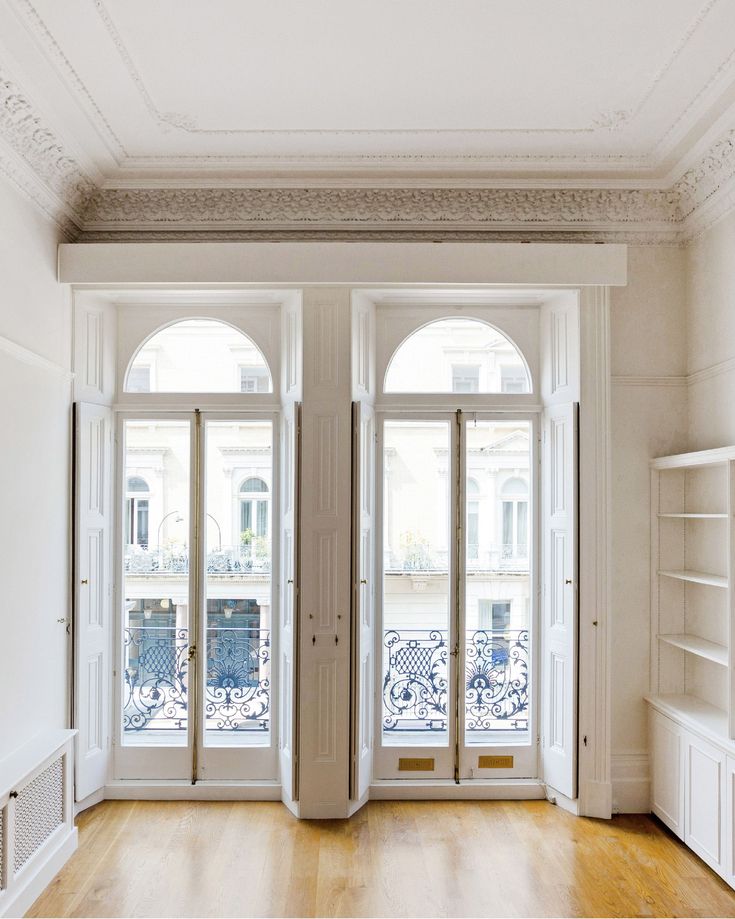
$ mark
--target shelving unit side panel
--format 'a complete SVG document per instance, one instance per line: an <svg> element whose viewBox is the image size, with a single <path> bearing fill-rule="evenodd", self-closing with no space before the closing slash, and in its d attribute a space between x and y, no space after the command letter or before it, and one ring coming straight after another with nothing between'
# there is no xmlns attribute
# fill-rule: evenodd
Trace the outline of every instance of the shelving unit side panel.
<svg viewBox="0 0 735 919"><path fill-rule="evenodd" d="M735 550L735 461L730 460L727 465L727 511L729 516L726 529L726 559L728 578L727 601L727 628L729 657L728 674L728 736L735 740L735 593L733 589L733 582L735 578L735 566L733 554Z"/></svg>
<svg viewBox="0 0 735 919"><path fill-rule="evenodd" d="M650 582L650 692L657 694L663 691L660 687L660 651L657 636L663 630L660 626L660 596L658 571L660 566L660 547L659 537L662 520L657 516L661 513L660 492L660 485L661 473L658 469L652 468L650 474L650 507L651 511L650 532L651 541L650 556L651 571Z"/></svg>

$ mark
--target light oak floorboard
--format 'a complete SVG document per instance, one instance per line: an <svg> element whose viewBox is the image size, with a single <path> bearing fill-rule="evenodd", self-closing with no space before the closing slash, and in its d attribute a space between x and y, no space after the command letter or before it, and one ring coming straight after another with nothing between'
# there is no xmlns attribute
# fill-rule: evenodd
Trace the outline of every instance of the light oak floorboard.
<svg viewBox="0 0 735 919"><path fill-rule="evenodd" d="M735 916L735 893L658 822L647 816L621 816L609 821L576 818L544 801L514 802L371 802L349 821L297 821L282 804L266 802L172 802L108 801L87 810L78 818L80 848L26 915L34 917L197 916L329 917L662 916Z"/></svg>

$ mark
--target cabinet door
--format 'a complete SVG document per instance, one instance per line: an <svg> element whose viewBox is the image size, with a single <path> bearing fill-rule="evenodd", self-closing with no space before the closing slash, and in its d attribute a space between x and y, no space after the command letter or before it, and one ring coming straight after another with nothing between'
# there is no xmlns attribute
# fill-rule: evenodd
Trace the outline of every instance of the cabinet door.
<svg viewBox="0 0 735 919"><path fill-rule="evenodd" d="M726 759L725 754L698 737L684 733L685 753L685 842L708 864L719 873L724 873L725 866L724 849L724 824L726 789L725 775Z"/></svg>
<svg viewBox="0 0 735 919"><path fill-rule="evenodd" d="M650 723L652 763L651 810L680 838L684 838L683 821L684 801L682 777L682 729L668 718L652 710Z"/></svg>

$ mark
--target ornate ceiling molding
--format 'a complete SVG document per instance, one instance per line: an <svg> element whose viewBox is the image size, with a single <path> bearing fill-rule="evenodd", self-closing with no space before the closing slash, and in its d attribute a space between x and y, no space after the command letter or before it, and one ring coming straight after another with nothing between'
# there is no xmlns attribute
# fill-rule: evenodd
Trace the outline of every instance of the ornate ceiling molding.
<svg viewBox="0 0 735 919"><path fill-rule="evenodd" d="M419 187L149 187L99 188L77 162L12 79L0 69L0 168L42 211L58 223L66 235L82 239L203 239L358 238L507 239L580 240L679 243L698 234L735 207L735 128L721 138L669 188Z"/></svg>
<svg viewBox="0 0 735 919"><path fill-rule="evenodd" d="M679 217L677 198L668 191L631 189L447 188L127 188L103 190L92 200L84 217L85 230L139 229L240 230L348 230L367 229L384 232L394 230L504 230L625 228L638 229L675 227Z"/></svg>
<svg viewBox="0 0 735 919"><path fill-rule="evenodd" d="M92 0L95 8L144 105L155 122L165 129L175 129L188 133L213 136L260 135L357 135L376 136L387 135L456 134L479 135L498 134L549 135L590 134L601 131L614 132L622 129L637 117L649 101L713 9L721 0L705 0L660 68L655 72L639 97L630 108L600 112L590 123L573 126L543 128L496 126L489 128L468 127L460 129L323 129L311 130L283 128L274 130L245 127L203 127L190 115L179 112L163 111L156 105L150 92L124 41L104 0ZM21 4L37 29L48 31L29 0L15 0ZM722 62L708 82L708 87L726 68L727 62ZM665 137L671 135L681 118L666 130Z"/></svg>
<svg viewBox="0 0 735 919"><path fill-rule="evenodd" d="M6 72L0 68L0 135L5 149L0 149L0 168L7 175L68 233L75 227L81 227L81 216L98 188L65 149L63 144L35 111L32 104Z"/></svg>

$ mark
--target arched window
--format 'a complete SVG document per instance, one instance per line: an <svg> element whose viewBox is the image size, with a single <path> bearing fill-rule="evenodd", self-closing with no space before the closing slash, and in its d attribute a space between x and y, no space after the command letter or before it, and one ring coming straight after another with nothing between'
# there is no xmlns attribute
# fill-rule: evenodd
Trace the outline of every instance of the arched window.
<svg viewBox="0 0 735 919"><path fill-rule="evenodd" d="M150 489L145 479L139 476L129 476L126 482L126 545L139 545L144 548L148 548L149 542L149 499Z"/></svg>
<svg viewBox="0 0 735 919"><path fill-rule="evenodd" d="M245 334L222 321L205 319L191 319L177 322L155 333L139 348L127 372L124 387L124 392L175 393L269 393L273 391L272 377L267 362L257 345Z"/></svg>
<svg viewBox="0 0 735 919"><path fill-rule="evenodd" d="M239 490L240 518L240 539L244 548L249 548L251 555L256 555L259 545L258 540L267 540L270 532L270 495L267 483L261 477L248 477L242 483Z"/></svg>
<svg viewBox="0 0 735 919"><path fill-rule="evenodd" d="M483 321L465 318L453 318L431 322L409 336L395 351L385 375L384 388L385 393L530 393L532 388L529 371L521 353L511 340L498 330Z"/></svg>
<svg viewBox="0 0 735 919"><path fill-rule="evenodd" d="M526 559L528 555L528 483L519 477L511 477L503 485L501 489L502 517L502 559Z"/></svg>

